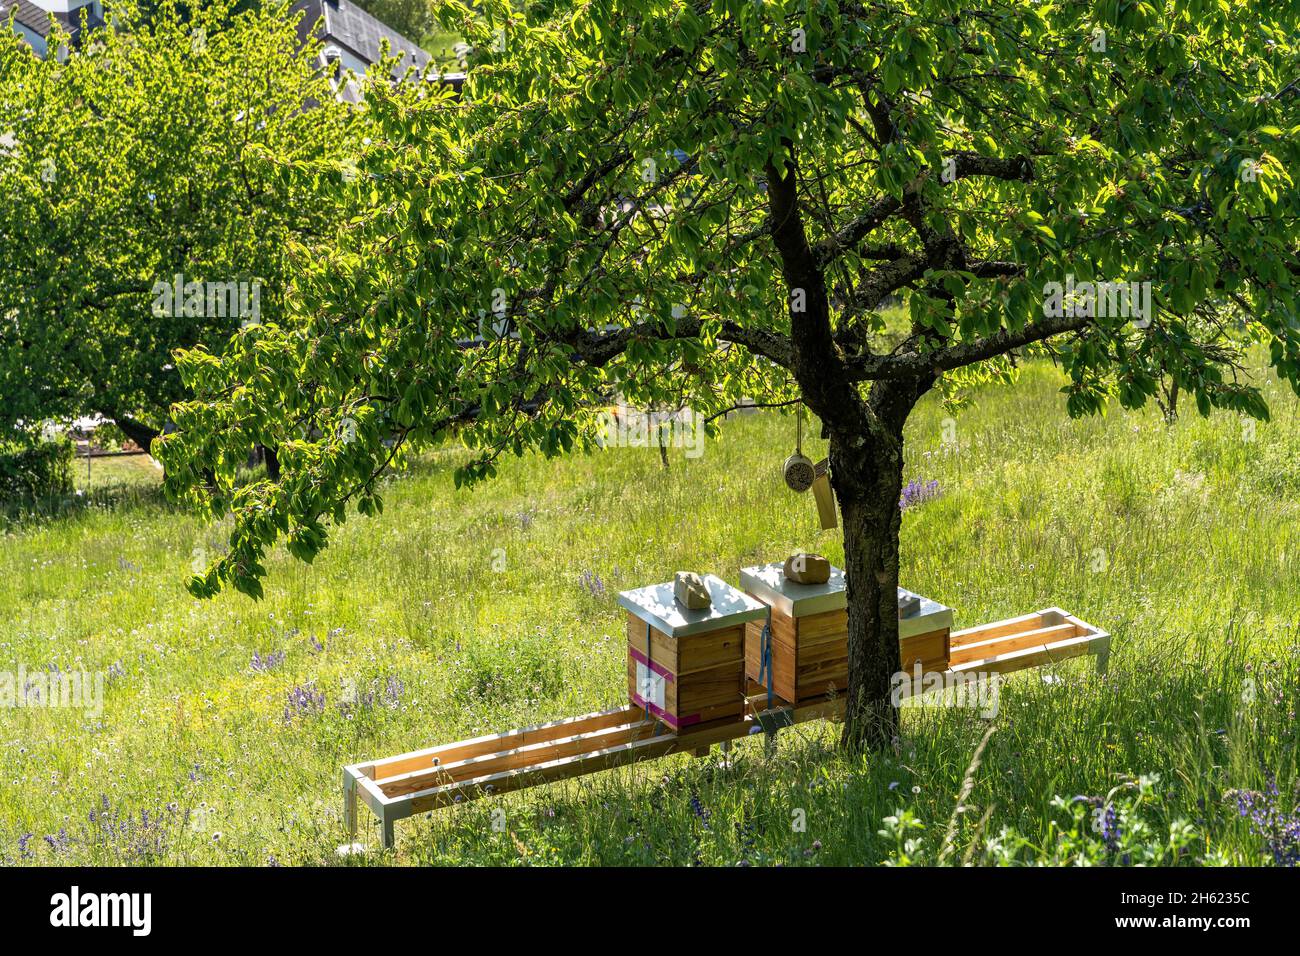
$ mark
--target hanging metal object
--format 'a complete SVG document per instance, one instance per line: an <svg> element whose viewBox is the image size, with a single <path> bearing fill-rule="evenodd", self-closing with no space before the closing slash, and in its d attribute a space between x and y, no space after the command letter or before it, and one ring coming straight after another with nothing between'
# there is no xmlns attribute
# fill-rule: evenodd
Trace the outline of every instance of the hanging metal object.
<svg viewBox="0 0 1300 956"><path fill-rule="evenodd" d="M783 473L786 484L793 491L802 493L807 491L811 488L816 477L814 463L802 453L802 436L803 408L801 407L796 411L797 429L796 449L794 454L787 458L783 466Z"/></svg>

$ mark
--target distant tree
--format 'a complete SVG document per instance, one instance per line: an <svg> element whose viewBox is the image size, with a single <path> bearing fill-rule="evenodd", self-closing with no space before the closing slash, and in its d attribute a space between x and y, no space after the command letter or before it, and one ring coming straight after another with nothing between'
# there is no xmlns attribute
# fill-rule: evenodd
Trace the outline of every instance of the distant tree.
<svg viewBox="0 0 1300 956"><path fill-rule="evenodd" d="M554 21L528 23L493 1L467 30L478 52L463 98L374 90L368 103L380 128L352 188L376 195L380 213L349 226L297 287L300 323L243 331L223 357L192 349L178 360L198 399L175 407L178 432L161 440L171 492L236 520L230 551L190 585L210 595L226 582L258 596L266 548L283 535L291 554L310 561L353 503L366 516L381 511L379 477L410 449L457 436L478 453L456 473L459 482L490 478L504 452L558 454L594 443L600 420L591 403L615 390L641 408L685 397L709 415L751 396L770 402L802 397L828 436L831 477L842 513L848 590L849 678L845 741L881 746L897 731L889 684L900 663L896 609L904 423L923 394L1013 372L1008 356L1032 346L1050 347L1067 375L1066 406L1071 415L1145 404L1173 355L1183 388L1199 408L1266 416L1260 391L1233 371L1191 316L1211 296L1241 301L1279 376L1300 386L1297 166L1300 162L1300 63L1295 5L1270 2L1019 2L955 0L855 3L832 0L599 0L557 6ZM234 489L231 463L250 440L269 434L283 443L283 478ZM878 308L889 295L903 295L910 311L905 337L890 346ZM494 332L482 345L466 346L486 313ZM447 23L469 21L469 11L446 3Z"/></svg>
<svg viewBox="0 0 1300 956"><path fill-rule="evenodd" d="M244 321L279 322L286 289L295 274L290 248L331 234L340 215L337 190L317 189L311 179L283 177L279 163L290 159L342 177L357 121L353 108L337 103L309 55L302 53L283 3L232 16L228 0L215 0L183 20L168 0L144 23L130 3L114 3L110 25L90 32L67 60L37 58L10 30L0 32L0 316L0 433L19 423L97 413L116 420L125 433L146 449L164 425L170 404L186 395L171 354L175 348L202 345L219 350ZM204 288L159 304L159 284L174 284L178 275ZM248 315L231 315L230 289L240 293Z"/></svg>
<svg viewBox="0 0 1300 956"><path fill-rule="evenodd" d="M408 39L419 44L438 26L431 0L354 0L356 4Z"/></svg>

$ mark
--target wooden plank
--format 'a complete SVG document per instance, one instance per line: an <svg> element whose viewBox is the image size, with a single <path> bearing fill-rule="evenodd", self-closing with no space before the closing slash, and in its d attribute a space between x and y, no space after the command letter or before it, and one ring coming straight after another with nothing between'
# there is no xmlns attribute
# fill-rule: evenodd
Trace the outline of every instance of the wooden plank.
<svg viewBox="0 0 1300 956"><path fill-rule="evenodd" d="M1014 651L1026 648L1046 645L1078 635L1076 625L1068 621L1054 626L1041 628L966 644L954 649L949 656L950 664L954 666L981 659L994 657Z"/></svg>
<svg viewBox="0 0 1300 956"><path fill-rule="evenodd" d="M744 653L744 630L743 625L702 634L688 636L679 640L678 644L676 673L682 678L699 671L742 661Z"/></svg>
<svg viewBox="0 0 1300 956"><path fill-rule="evenodd" d="M1043 612L1035 612L1023 616L951 632L951 646L954 651L960 646L1035 629L1045 626L1061 623L1055 620L1043 621Z"/></svg>
<svg viewBox="0 0 1300 956"><path fill-rule="evenodd" d="M652 661L675 673L677 669L677 656L678 648L677 641L655 628L650 627L650 642L651 652L649 656ZM634 647L641 655L646 655L646 623L629 612L627 622L627 634L629 647Z"/></svg>
<svg viewBox="0 0 1300 956"><path fill-rule="evenodd" d="M363 766L373 767L375 779L382 779L441 763L456 761L485 754L496 753L516 747L570 736L580 733L628 724L642 718L643 712L640 708L629 705L614 709L594 712L587 714L411 752L372 762Z"/></svg>
<svg viewBox="0 0 1300 956"><path fill-rule="evenodd" d="M826 640L847 639L847 611L842 609L800 617L797 622L800 645Z"/></svg>
<svg viewBox="0 0 1300 956"><path fill-rule="evenodd" d="M948 637L946 628L912 636L900 641L900 658L903 671L910 671L917 661L945 660L947 655Z"/></svg>
<svg viewBox="0 0 1300 956"><path fill-rule="evenodd" d="M809 666L836 660L847 661L847 645L822 644L809 647L800 647L798 656L799 668L801 672Z"/></svg>
<svg viewBox="0 0 1300 956"><path fill-rule="evenodd" d="M677 752L688 752L704 746L747 736L756 722L747 716L740 720L720 723L677 734L635 741L593 753L551 761L525 769L500 772L472 780L433 788L388 802L388 819L398 819L436 808L570 778ZM844 698L830 700L793 709L793 722L832 717L843 713Z"/></svg>
<svg viewBox="0 0 1300 956"><path fill-rule="evenodd" d="M1084 635L1047 645L1040 645L962 664L953 666L954 672L978 671L992 673L1007 673L1058 661L1089 653L1092 642L1098 640L1098 635Z"/></svg>
<svg viewBox="0 0 1300 956"><path fill-rule="evenodd" d="M682 676L678 682L677 697L677 714L683 718L710 706L734 702L739 706L744 694L745 664L742 659L735 662Z"/></svg>
<svg viewBox="0 0 1300 956"><path fill-rule="evenodd" d="M793 700L795 691L795 658L792 647L774 640L772 648L772 680L774 693L787 700ZM761 670L761 640L762 622L749 622L746 631L746 676L757 683Z"/></svg>
<svg viewBox="0 0 1300 956"><path fill-rule="evenodd" d="M658 721L643 720L623 726L603 729L556 740L543 741L494 754L484 755L379 780L379 788L388 799L441 785L488 775L496 772L524 768L540 762L604 749L634 740L652 736L661 728Z"/></svg>

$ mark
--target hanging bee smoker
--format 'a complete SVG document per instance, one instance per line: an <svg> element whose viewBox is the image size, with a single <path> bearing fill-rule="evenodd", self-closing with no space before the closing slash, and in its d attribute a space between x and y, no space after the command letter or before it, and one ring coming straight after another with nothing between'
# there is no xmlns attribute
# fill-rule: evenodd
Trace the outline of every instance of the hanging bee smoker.
<svg viewBox="0 0 1300 956"><path fill-rule="evenodd" d="M798 493L804 493L811 488L815 497L822 529L827 530L838 526L834 497L829 478L829 458L815 464L802 453L802 430L804 410L801 405L796 412L796 450L785 461L782 469L785 482L790 489Z"/></svg>

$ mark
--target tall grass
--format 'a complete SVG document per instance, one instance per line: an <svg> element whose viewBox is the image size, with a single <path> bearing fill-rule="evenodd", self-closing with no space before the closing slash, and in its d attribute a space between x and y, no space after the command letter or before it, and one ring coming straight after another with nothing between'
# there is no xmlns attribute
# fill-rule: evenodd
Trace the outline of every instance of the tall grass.
<svg viewBox="0 0 1300 956"><path fill-rule="evenodd" d="M818 531L813 501L785 490L778 468L794 443L793 419L767 413L733 417L698 460L674 452L665 471L655 449L618 449L551 462L533 458L507 462L497 480L470 491L453 491L451 448L390 483L382 518L349 520L312 567L276 552L262 603L232 593L200 604L182 590L190 561L222 546L222 536L145 491L102 489L93 506L9 522L0 539L0 669L82 669L109 674L102 716L66 709L0 708L0 854L7 863L95 863L862 864L936 861L953 820L945 862L1134 862L1136 850L1071 822L1071 813L1115 789L1126 829L1161 847L1179 820L1191 831L1168 858L1184 862L1266 862L1276 850L1226 792L1276 788L1283 813L1295 804L1297 664L1297 401L1269 380L1275 419L1253 430L1225 414L1166 427L1154 412L1069 421L1053 368L1033 364L1015 389L988 389L951 424L937 402L925 401L908 424L907 478L938 480L941 494L904 514L902 583L956 608L959 627L1058 605L1116 635L1109 673L1100 679L1083 660L1011 676L977 767L971 759L990 724L968 709L909 709L892 753L853 758L835 748L836 727L821 722L784 730L772 756L755 740L703 761L680 756L452 809L399 824L397 849L381 852L365 810L367 854L340 858L342 764L620 704L626 699L624 629L614 594L690 568L737 580L739 567L807 548L843 560L837 533Z"/></svg>

